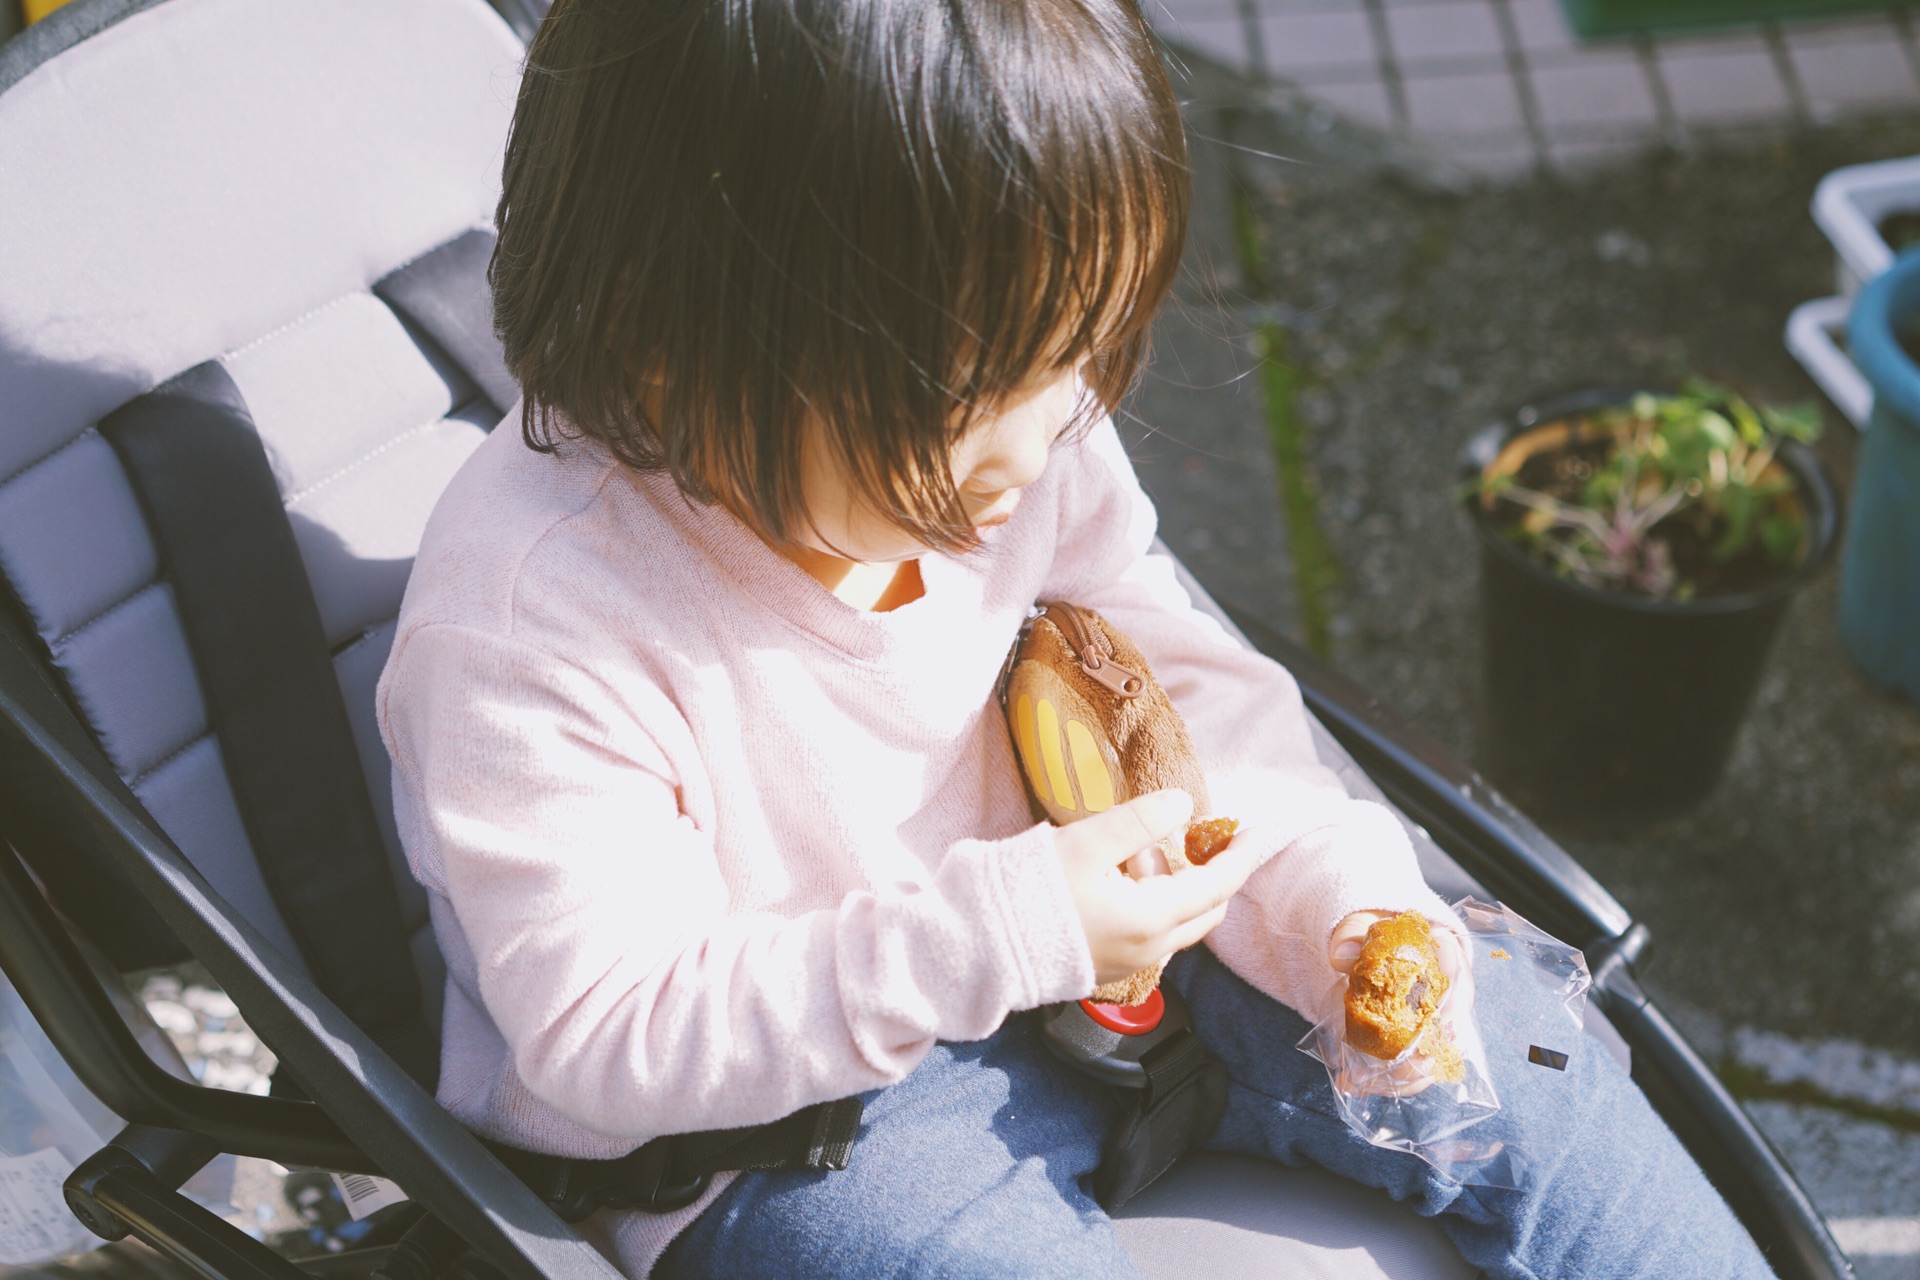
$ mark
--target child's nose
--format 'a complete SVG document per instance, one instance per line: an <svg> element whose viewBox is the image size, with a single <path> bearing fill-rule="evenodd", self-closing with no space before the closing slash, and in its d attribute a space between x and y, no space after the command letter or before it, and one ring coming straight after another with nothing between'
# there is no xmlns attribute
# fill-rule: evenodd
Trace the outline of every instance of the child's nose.
<svg viewBox="0 0 1920 1280"><path fill-rule="evenodd" d="M1042 438L1020 440L996 451L974 468L965 487L975 494L997 496L1005 491L1022 489L1037 480L1045 469L1049 455L1048 442Z"/></svg>

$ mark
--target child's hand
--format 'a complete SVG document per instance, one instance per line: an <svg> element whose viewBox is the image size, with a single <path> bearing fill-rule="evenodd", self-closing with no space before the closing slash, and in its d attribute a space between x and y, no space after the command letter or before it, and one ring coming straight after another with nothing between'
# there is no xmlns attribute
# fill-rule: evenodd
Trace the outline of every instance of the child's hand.
<svg viewBox="0 0 1920 1280"><path fill-rule="evenodd" d="M1192 815L1192 800L1185 792L1171 789L1146 795L1056 830L1056 846L1090 948L1098 984L1120 980L1202 939L1223 919L1228 901L1258 866L1253 851L1233 844L1205 865L1133 880L1120 866L1165 838L1177 836Z"/></svg>
<svg viewBox="0 0 1920 1280"><path fill-rule="evenodd" d="M1474 990L1473 976L1456 929L1435 921L1432 930L1440 968L1449 981L1447 993L1434 1017L1450 1023L1458 1040L1463 1029L1470 1029ZM1350 914L1336 925L1329 939L1329 960L1335 971L1350 976L1361 950L1366 934L1373 924L1394 914L1390 912L1362 911ZM1407 1096L1415 1095L1435 1083L1424 1058L1416 1052L1393 1068L1371 1091Z"/></svg>

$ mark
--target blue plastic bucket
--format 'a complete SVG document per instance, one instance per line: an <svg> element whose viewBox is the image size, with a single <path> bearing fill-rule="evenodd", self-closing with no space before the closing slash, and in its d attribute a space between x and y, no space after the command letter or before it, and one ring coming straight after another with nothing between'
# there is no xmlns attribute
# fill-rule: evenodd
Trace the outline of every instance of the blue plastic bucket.
<svg viewBox="0 0 1920 1280"><path fill-rule="evenodd" d="M1903 333L1920 348L1920 252L1908 253L1862 291L1851 316L1849 338L1852 355L1874 392L1873 410L1858 461L1843 563L1840 600L1841 635L1848 655L1876 682L1920 702L1920 368L1899 341Z"/></svg>

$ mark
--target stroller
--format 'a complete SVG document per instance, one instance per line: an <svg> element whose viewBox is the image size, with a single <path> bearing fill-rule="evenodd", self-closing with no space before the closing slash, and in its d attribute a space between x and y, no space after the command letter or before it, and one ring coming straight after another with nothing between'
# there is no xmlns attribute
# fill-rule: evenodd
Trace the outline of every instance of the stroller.
<svg viewBox="0 0 1920 1280"><path fill-rule="evenodd" d="M436 1105L430 1090L444 966L392 825L388 763L373 722L373 694L422 527L444 483L518 398L494 339L485 277L502 146L538 0L328 0L74 0L0 48L0 836L0 964L73 1072L128 1125L66 1179L66 1203L98 1235L136 1237L206 1277L334 1275L610 1277L613 1267L539 1195ZM1230 609L1216 611L1231 631L1291 668L1315 717L1318 749L1354 792L1394 806L1442 895L1499 899L1585 951L1594 979L1588 1030L1619 1054L1786 1280L1831 1280L1851 1270L1786 1166L1633 979L1648 933L1562 850L1469 771L1302 650ZM1455 1276L1467 1270L1429 1221L1329 1175L1191 1156L1118 1215L1122 1238L1149 1275ZM181 1185L220 1151L393 1180L417 1206L400 1241L297 1266L179 1193ZM271 1097L205 1089L170 1074L145 1053L104 988L99 965L130 971L191 957L203 963L282 1063Z"/></svg>

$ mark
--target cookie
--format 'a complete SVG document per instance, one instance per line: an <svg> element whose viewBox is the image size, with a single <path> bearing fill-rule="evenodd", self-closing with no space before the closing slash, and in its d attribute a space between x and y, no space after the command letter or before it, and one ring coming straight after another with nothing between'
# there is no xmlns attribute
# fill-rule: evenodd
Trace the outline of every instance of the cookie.
<svg viewBox="0 0 1920 1280"><path fill-rule="evenodd" d="M1438 950L1428 921L1421 913L1409 911L1377 922L1369 929L1352 972L1345 1001L1347 1043L1373 1057L1389 1060L1399 1057L1419 1037L1446 994L1450 983L1440 967Z"/></svg>

